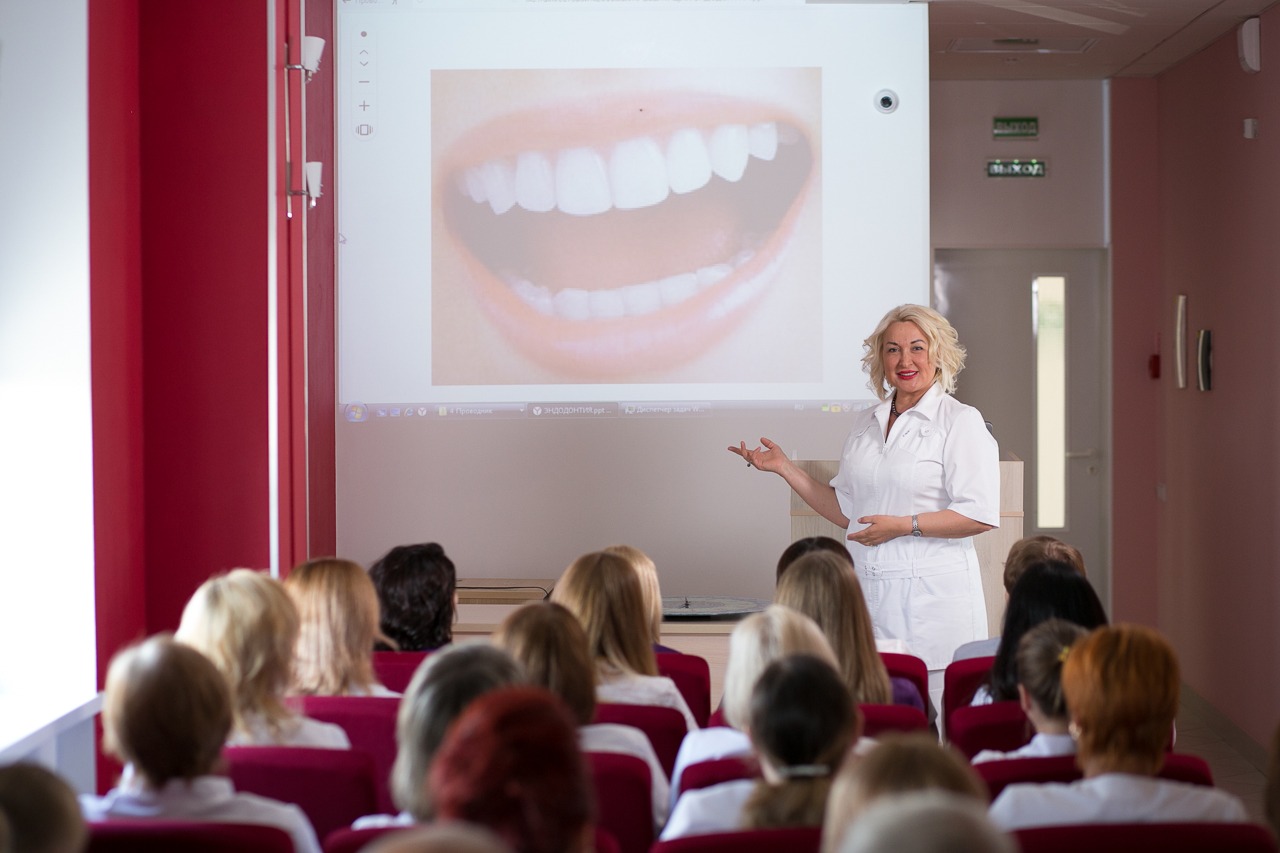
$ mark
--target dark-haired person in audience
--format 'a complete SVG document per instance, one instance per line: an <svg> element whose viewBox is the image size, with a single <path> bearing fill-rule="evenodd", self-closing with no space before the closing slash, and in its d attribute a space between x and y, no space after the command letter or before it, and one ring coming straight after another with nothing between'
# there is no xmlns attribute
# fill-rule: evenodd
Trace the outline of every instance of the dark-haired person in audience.
<svg viewBox="0 0 1280 853"><path fill-rule="evenodd" d="M1075 742L1069 732L1069 717L1061 683L1063 666L1072 646L1089 633L1080 626L1065 620L1052 618L1030 629L1021 639L1016 658L1019 704L1036 732L1030 742L1012 751L982 750L972 757L971 763L1027 757L1041 757L1076 754Z"/></svg>
<svg viewBox="0 0 1280 853"><path fill-rule="evenodd" d="M655 828L660 829L666 821L670 791L667 775L647 736L635 727L610 723L592 723L596 707L595 668L583 629L577 619L564 607L553 602L544 601L527 604L514 611L501 623L493 637L494 643L511 654L523 667L530 684L546 688L566 702L578 723L579 743L584 752L605 752L632 755L645 761L649 768Z"/></svg>
<svg viewBox="0 0 1280 853"><path fill-rule="evenodd" d="M485 826L518 853L585 853L593 848L595 803L587 766L578 744L577 726L569 710L560 699L541 687L508 687L486 693L469 705L448 732L431 768L428 784L439 820L456 820Z"/></svg>
<svg viewBox="0 0 1280 853"><path fill-rule="evenodd" d="M372 662L374 643L382 638L379 627L380 613L376 590L366 571L353 561L333 558L322 558L303 563L292 570L284 584L299 613L300 629L296 652L293 692L309 695L398 696L377 681Z"/></svg>
<svg viewBox="0 0 1280 853"><path fill-rule="evenodd" d="M651 637L652 612L646 605L640 578L629 562L621 555L603 551L582 555L568 567L556 583L550 599L566 607L583 625L597 669L597 698L599 702L669 707L681 712L690 731L698 728L697 722L674 682L658 673Z"/></svg>
<svg viewBox="0 0 1280 853"><path fill-rule="evenodd" d="M825 536L813 536L799 539L791 543L781 554L777 564L775 582L780 582L786 569L799 558L815 551L827 551L846 560L852 568L852 557L847 548L838 540Z"/></svg>
<svg viewBox="0 0 1280 853"><path fill-rule="evenodd" d="M839 853L1018 853L1018 844L991 822L984 809L970 798L943 791L923 791L885 798L875 803L851 829L838 848Z"/></svg>
<svg viewBox="0 0 1280 853"><path fill-rule="evenodd" d="M233 727L229 745L282 745L333 748L350 748L348 736L340 726L307 718L291 710L285 703L285 694L292 681L295 649L300 627L296 608L280 583L262 572L238 569L209 579L197 589L185 607L175 639L200 651L214 663L226 678L232 692Z"/></svg>
<svg viewBox="0 0 1280 853"><path fill-rule="evenodd" d="M66 781L47 768L33 763L15 763L0 768L0 851L15 853L78 853L86 848L88 833L75 793Z"/></svg>
<svg viewBox="0 0 1280 853"><path fill-rule="evenodd" d="M452 645L426 658L416 671L400 703L396 724L397 753L390 779L393 800L402 811L399 815L373 815L360 818L352 825L356 828L405 825L433 820L434 807L425 784L431 765L449 727L467 706L481 695L497 689L523 683L525 675L519 664L506 652L483 641L474 641Z"/></svg>
<svg viewBox="0 0 1280 853"><path fill-rule="evenodd" d="M863 754L854 756L841 767L832 787L823 824L822 849L824 853L835 853L850 827L858 822L862 814L880 800L923 791L942 791L969 799L977 806L985 809L988 799L986 787L968 763L953 749L940 745L935 736L923 733L889 733L880 738L878 745Z"/></svg>
<svg viewBox="0 0 1280 853"><path fill-rule="evenodd" d="M683 793L661 835L662 840L737 829L821 825L833 776L861 734L861 716L844 681L825 659L796 653L771 662L753 688L748 732L763 773L763 780L737 780Z"/></svg>
<svg viewBox="0 0 1280 853"><path fill-rule="evenodd" d="M616 554L624 558L636 572L640 580L646 610L649 614L650 628L650 637L655 653L673 653L677 650L661 645L661 627L663 616L662 596L656 564L648 555L636 547L628 545L615 545L607 547L604 552Z"/></svg>
<svg viewBox="0 0 1280 853"><path fill-rule="evenodd" d="M1020 539L1012 545L1004 563L1003 582L1007 602L1013 588L1027 568L1034 563L1053 560L1069 564L1077 570L1081 576L1087 576L1083 556L1077 548L1048 535L1037 535ZM958 647L952 661L996 655L1001 637L997 636L966 643Z"/></svg>
<svg viewBox="0 0 1280 853"><path fill-rule="evenodd" d="M1005 613L1002 633L988 683L976 693L972 704L985 704L995 701L1018 700L1016 655L1021 638L1028 630L1050 618L1060 618L1090 630L1107 624L1107 618L1100 600L1088 580L1070 564L1050 560L1035 563L1028 567L1013 588Z"/></svg>
<svg viewBox="0 0 1280 853"><path fill-rule="evenodd" d="M157 636L117 653L108 668L102 709L103 749L126 764L118 785L104 796L80 796L81 812L90 821L148 818L270 825L286 830L292 837L297 853L319 853L320 847L310 822L297 806L235 791L230 779L213 773L232 726L231 694L225 678L203 654L166 636Z"/></svg>
<svg viewBox="0 0 1280 853"><path fill-rule="evenodd" d="M381 615L380 624L382 633L393 644L382 643L383 648L404 651L430 651L449 644L452 640L452 626L457 603L455 567L440 545L433 543L396 546L373 564L368 573L377 593Z"/></svg>
<svg viewBox="0 0 1280 853"><path fill-rule="evenodd" d="M1158 778L1178 707L1180 683L1179 669L1173 649L1157 631L1133 624L1099 628L1073 646L1063 667L1062 682L1077 744L1077 762L1085 778L1072 783L1013 784L1005 788L989 809L994 822L1008 830L1048 825L1148 822L1246 822L1245 808L1236 797L1218 789Z"/></svg>

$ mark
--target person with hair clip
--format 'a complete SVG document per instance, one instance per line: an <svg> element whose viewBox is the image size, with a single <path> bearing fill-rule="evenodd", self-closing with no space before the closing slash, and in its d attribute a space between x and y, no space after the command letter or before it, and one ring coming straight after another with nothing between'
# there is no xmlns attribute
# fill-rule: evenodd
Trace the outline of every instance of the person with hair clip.
<svg viewBox="0 0 1280 853"><path fill-rule="evenodd" d="M1136 624L1099 628L1073 645L1062 670L1062 687L1071 719L1070 730L1077 743L1077 762L1085 778L1071 783L1014 784L1007 786L990 806L993 822L1007 830L1056 825L1147 822L1244 822L1249 819L1240 800L1227 792L1210 787L1159 778L1179 702L1181 679L1173 648L1157 631Z"/></svg>
<svg viewBox="0 0 1280 853"><path fill-rule="evenodd" d="M380 612L376 590L366 571L353 561L334 558L321 558L306 562L294 568L283 584L299 611L300 624L293 691L307 695L400 696L378 682L373 667L372 658L375 642L385 639L379 630Z"/></svg>
<svg viewBox="0 0 1280 853"><path fill-rule="evenodd" d="M764 437L754 450L744 441L728 448L753 468L779 475L815 512L847 531L848 546L871 613L877 638L902 640L909 652L923 659L937 682L935 705L941 702L941 673L959 645L986 636L987 621L980 569L971 537L999 526L999 450L979 411L953 398L966 353L954 328L940 313L926 306L906 304L890 310L864 342L863 366L870 376L869 388L883 402L855 414L837 474L829 483L819 482L792 461L777 443Z"/></svg>
<svg viewBox="0 0 1280 853"><path fill-rule="evenodd" d="M672 679L659 675L651 637L652 611L647 608L640 578L630 563L620 554L602 551L581 556L566 569L553 589L551 600L566 607L578 620L584 629L597 668L597 701L604 703L650 705L673 708L681 712L690 731L700 727Z"/></svg>
<svg viewBox="0 0 1280 853"><path fill-rule="evenodd" d="M748 733L764 778L731 781L682 794L661 836L661 840L740 829L821 825L833 777L860 736L863 720L844 682L827 661L813 655L795 654L775 660L763 671L752 692Z"/></svg>
<svg viewBox="0 0 1280 853"><path fill-rule="evenodd" d="M380 609L380 626L382 633L390 642L379 644L382 649L404 651L432 651L452 642L452 628L457 602L455 566L438 543L429 543L395 546L370 567L369 576L376 590Z"/></svg>
<svg viewBox="0 0 1280 853"><path fill-rule="evenodd" d="M1089 633L1084 628L1066 620L1051 618L1028 631L1021 639L1016 657L1019 704L1036 732L1030 742L1014 751L982 750L972 757L971 763L1030 757L1042 757L1075 754L1075 742L1069 733L1069 717L1061 683L1062 669L1071 648Z"/></svg>
<svg viewBox="0 0 1280 853"><path fill-rule="evenodd" d="M1050 560L1065 563L1075 568L1082 577L1087 577L1083 556L1079 550L1071 545L1048 535L1037 535L1020 539L1011 546L1005 560L1002 577L1007 603L1014 587L1029 565ZM981 657L994 656L999 649L1000 637L996 636L967 643L957 648L952 661Z"/></svg>
<svg viewBox="0 0 1280 853"><path fill-rule="evenodd" d="M294 653L301 626L296 608L280 582L260 571L238 569L209 579L199 587L185 606L175 638L205 654L226 677L233 695L233 726L229 746L296 746L349 749L349 737L340 726L305 717L286 706L285 694L293 679Z"/></svg>

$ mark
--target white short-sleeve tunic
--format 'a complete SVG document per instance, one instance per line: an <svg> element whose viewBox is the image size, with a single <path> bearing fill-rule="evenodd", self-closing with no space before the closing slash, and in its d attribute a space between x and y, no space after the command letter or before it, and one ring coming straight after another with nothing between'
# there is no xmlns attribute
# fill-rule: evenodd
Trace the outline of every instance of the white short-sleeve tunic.
<svg viewBox="0 0 1280 853"><path fill-rule="evenodd" d="M839 472L831 482L851 533L865 528L856 519L872 515L914 515L950 509L965 517L994 527L999 525L999 470L997 445L976 408L958 402L935 383L914 407L900 414L889 437L884 437L891 407L888 401L859 413L844 446ZM932 670L944 669L958 645L987 636L986 614L979 566L971 538L947 539L927 536L901 536L873 548L847 540L878 638L899 639Z"/></svg>

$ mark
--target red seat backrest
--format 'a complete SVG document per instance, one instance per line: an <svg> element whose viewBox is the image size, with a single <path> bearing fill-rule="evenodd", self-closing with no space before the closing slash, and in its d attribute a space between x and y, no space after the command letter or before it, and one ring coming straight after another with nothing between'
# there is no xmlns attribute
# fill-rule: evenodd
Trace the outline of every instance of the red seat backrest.
<svg viewBox="0 0 1280 853"><path fill-rule="evenodd" d="M357 830L348 828L335 830L323 839L322 845L324 853L358 853L375 840L384 835L397 832L411 831L420 827L378 827ZM621 853L618 843L611 833L599 827L595 827L594 853ZM127 853L123 850L114 850L110 853ZM251 851L237 851L237 853L251 853ZM207 853L203 850L196 853Z"/></svg>
<svg viewBox="0 0 1280 853"><path fill-rule="evenodd" d="M944 730L949 730L951 723L951 716L955 709L969 705L978 687L985 682L994 663L994 656L961 660L953 662L947 666L944 672L943 705L943 720Z"/></svg>
<svg viewBox="0 0 1280 853"><path fill-rule="evenodd" d="M1003 751L1015 750L1028 743L1034 734L1034 730L1017 700L976 706L965 706L955 709L946 728L947 740L969 759L984 749Z"/></svg>
<svg viewBox="0 0 1280 853"><path fill-rule="evenodd" d="M680 777L678 795L686 791L704 788L730 781L742 779L757 778L762 774L757 759L751 756L733 756L693 763L685 767Z"/></svg>
<svg viewBox="0 0 1280 853"><path fill-rule="evenodd" d="M1208 850L1217 853L1273 853L1277 849L1275 840L1268 828L1260 825L1236 823L1139 823L1135 824L1095 824L1042 827L1018 830L1013 833L1024 853L1076 853L1086 850L1090 853L1129 853L1152 850L1162 853L1201 853Z"/></svg>
<svg viewBox="0 0 1280 853"><path fill-rule="evenodd" d="M986 785L993 801L1009 784L1054 782L1067 783L1083 778L1074 755L1007 759L980 763L973 766ZM1166 779L1212 787L1213 779L1208 763L1199 756L1177 753L1167 753L1158 777Z"/></svg>
<svg viewBox="0 0 1280 853"><path fill-rule="evenodd" d="M733 832L697 835L657 842L651 849L651 853L775 853L780 850L789 853L818 853L821 840L821 827L787 827L779 828L742 830Z"/></svg>
<svg viewBox="0 0 1280 853"><path fill-rule="evenodd" d="M225 853L228 849L241 853L293 853L294 845L289 833L278 827L261 825L146 819L115 819L108 821L89 823L89 839L86 853L169 853L180 850L186 853Z"/></svg>
<svg viewBox="0 0 1280 853"><path fill-rule="evenodd" d="M707 726L711 711L711 700L710 673L708 661L698 655L664 652L655 654L659 674L671 678L683 696L699 726Z"/></svg>
<svg viewBox="0 0 1280 853"><path fill-rule="evenodd" d="M864 724L863 735L873 737L883 732L894 731L908 732L928 729L928 720L921 710L910 706L900 705L860 704L859 708L863 716Z"/></svg>
<svg viewBox="0 0 1280 853"><path fill-rule="evenodd" d="M353 748L367 752L373 759L378 813L393 813L397 811L390 794L389 780L397 749L395 737L396 718L401 700L397 697L336 696L306 696L299 699L303 713L318 720L339 725L345 730Z"/></svg>
<svg viewBox="0 0 1280 853"><path fill-rule="evenodd" d="M670 777L680 745L687 731L687 725L683 713L672 708L648 705L635 705L615 703L598 703L593 722L600 723L613 723L632 726L641 730L647 735L666 773Z"/></svg>
<svg viewBox="0 0 1280 853"><path fill-rule="evenodd" d="M431 651L399 652L373 652L373 665L378 681L390 690L402 693L407 690L408 685L420 664L430 655Z"/></svg>
<svg viewBox="0 0 1280 853"><path fill-rule="evenodd" d="M596 801L598 826L607 831L617 840L621 853L647 853L654 839L654 822L652 796L652 781L648 764L637 756L615 753L589 752L585 754L590 765Z"/></svg>
<svg viewBox="0 0 1280 853"><path fill-rule="evenodd" d="M890 676L909 679L917 689L924 707L929 708L928 675L927 665L920 657L902 653L878 652Z"/></svg>
<svg viewBox="0 0 1280 853"><path fill-rule="evenodd" d="M377 805L374 778L374 765L370 756L362 751L295 747L273 747L246 746L224 748L222 756L235 789L298 805L307 816L320 839L335 829L348 825L357 818L375 812Z"/></svg>

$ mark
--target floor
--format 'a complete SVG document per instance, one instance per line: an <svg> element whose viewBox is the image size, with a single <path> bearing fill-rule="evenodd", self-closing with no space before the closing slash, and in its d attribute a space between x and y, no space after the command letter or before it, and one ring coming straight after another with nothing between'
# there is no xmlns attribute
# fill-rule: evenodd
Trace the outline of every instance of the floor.
<svg viewBox="0 0 1280 853"><path fill-rule="evenodd" d="M1199 709L1190 703L1184 702L1177 720L1177 732L1176 751L1198 755L1204 758L1210 765L1216 787L1234 794L1242 799L1252 819L1261 823L1266 823L1263 808L1263 792L1266 780L1263 771L1228 743L1215 723L1215 716Z"/></svg>

